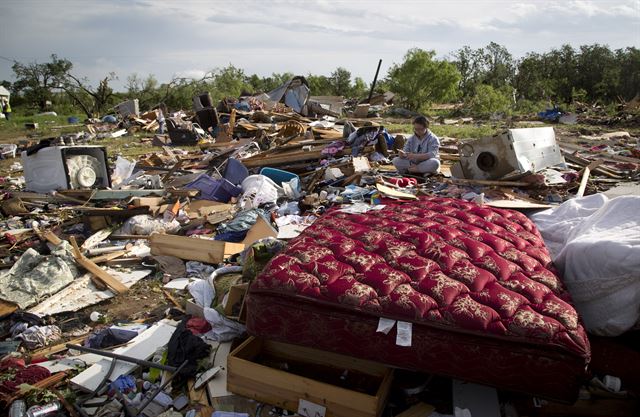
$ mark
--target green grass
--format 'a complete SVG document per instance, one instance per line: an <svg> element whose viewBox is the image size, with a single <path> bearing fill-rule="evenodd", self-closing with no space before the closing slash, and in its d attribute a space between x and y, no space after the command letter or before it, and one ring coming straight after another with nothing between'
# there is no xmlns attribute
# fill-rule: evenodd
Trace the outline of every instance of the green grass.
<svg viewBox="0 0 640 417"><path fill-rule="evenodd" d="M41 137L58 136L62 134L71 133L79 131L82 127L69 126L67 119L70 115L46 116L29 116L18 113L13 113L9 121L5 119L0 119L0 143L12 143L17 140L29 137ZM38 123L39 128L35 130L25 128L25 123ZM81 122L86 117L77 114L71 116L76 116Z"/></svg>
<svg viewBox="0 0 640 417"><path fill-rule="evenodd" d="M486 124L442 125L431 124L430 130L439 137L453 137L459 139L470 139L491 136L499 132L504 129L504 125L497 123L484 123ZM384 123L384 125L390 133L394 134L399 133L408 134L412 134L413 128L411 123Z"/></svg>

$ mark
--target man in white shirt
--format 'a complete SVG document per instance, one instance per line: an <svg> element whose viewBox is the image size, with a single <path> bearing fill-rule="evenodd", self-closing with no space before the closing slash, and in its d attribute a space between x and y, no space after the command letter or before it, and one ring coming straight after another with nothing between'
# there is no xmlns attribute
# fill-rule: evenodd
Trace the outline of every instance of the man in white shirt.
<svg viewBox="0 0 640 417"><path fill-rule="evenodd" d="M410 173L419 175L437 173L440 167L439 154L440 141L438 137L429 130L429 122L425 116L418 116L413 120L414 134L408 138L405 144L404 149L399 151L399 156L393 159L393 163L400 174Z"/></svg>

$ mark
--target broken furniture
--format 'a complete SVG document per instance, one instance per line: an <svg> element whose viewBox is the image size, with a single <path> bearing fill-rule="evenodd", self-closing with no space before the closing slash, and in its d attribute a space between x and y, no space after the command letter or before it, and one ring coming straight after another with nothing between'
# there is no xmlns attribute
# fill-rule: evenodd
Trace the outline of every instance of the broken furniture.
<svg viewBox="0 0 640 417"><path fill-rule="evenodd" d="M344 354L413 370L451 377L533 395L570 401L575 399L590 358L589 342L567 292L552 265L550 256L534 224L524 215L515 211L484 207L457 199L421 197L418 201L402 202L383 200L384 208L361 214L344 213L338 208L329 211L288 244L287 248L273 258L251 286L246 300L248 333L259 337Z"/></svg>
<svg viewBox="0 0 640 417"><path fill-rule="evenodd" d="M556 143L554 129L550 127L534 128L510 129L499 135L470 141L464 141L459 145L460 161L452 167L452 174L458 178L463 178L485 180L494 180L516 171L523 173L530 171L536 172L545 168L564 163L560 148Z"/></svg>

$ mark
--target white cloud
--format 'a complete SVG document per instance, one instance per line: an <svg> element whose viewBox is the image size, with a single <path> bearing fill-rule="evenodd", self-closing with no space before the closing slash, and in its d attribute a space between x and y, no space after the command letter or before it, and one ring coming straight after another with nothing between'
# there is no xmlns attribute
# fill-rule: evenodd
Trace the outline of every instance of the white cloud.
<svg viewBox="0 0 640 417"><path fill-rule="evenodd" d="M142 76L153 73L161 83L177 75L199 78L206 71L231 64L262 76L277 72L328 74L340 65L368 81L372 79L378 59L383 58L383 73L395 62L399 62L409 47L433 49L442 57L466 45L476 48L494 41L505 46L517 57L531 51L543 52L566 43L574 46L596 43L608 44L613 48L640 46L640 0L596 1L520 0L512 3L502 0L478 1L456 1L434 0L426 2L407 0L388 1L376 0L245 1L241 2L188 0L184 1L137 0L133 1L3 0L0 5L0 55L24 61L46 61L53 52L74 62L75 72L96 81L111 71L118 72L120 87L134 71ZM11 62L0 60L0 80L12 78Z"/></svg>
<svg viewBox="0 0 640 417"><path fill-rule="evenodd" d="M202 79L205 75L207 71L196 69L190 69L188 70L178 71L175 75L176 77L181 78L188 78L196 80Z"/></svg>

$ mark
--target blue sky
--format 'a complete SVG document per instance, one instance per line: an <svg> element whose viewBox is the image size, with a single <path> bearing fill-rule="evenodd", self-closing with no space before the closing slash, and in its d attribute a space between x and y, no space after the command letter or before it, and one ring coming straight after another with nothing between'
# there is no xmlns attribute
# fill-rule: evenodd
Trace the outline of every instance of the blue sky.
<svg viewBox="0 0 640 417"><path fill-rule="evenodd" d="M269 75L274 72L327 74L340 65L369 82L373 77L378 59L383 59L383 73L412 47L435 50L442 58L463 46L480 47L493 41L506 46L514 56L519 57L530 51L542 52L566 43L576 46L595 43L606 44L613 48L632 46L640 47L640 0L483 1L463 0L394 1L364 0L335 1L325 0L291 1L223 1L117 0L110 1L40 0L1 0L0 5L0 56L24 62L45 62L53 52L74 62L74 74L96 81L113 70L119 77L114 86L121 88L132 73L144 76L152 72L162 83L177 75L198 77L208 70L232 64L242 68L249 74ZM12 79L11 62L0 58L0 79Z"/></svg>

